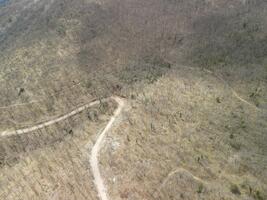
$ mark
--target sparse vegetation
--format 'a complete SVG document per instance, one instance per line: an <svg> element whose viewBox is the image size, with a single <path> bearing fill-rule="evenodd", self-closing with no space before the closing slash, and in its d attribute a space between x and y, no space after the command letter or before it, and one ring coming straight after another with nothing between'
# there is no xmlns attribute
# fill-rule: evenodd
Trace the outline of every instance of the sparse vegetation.
<svg viewBox="0 0 267 200"><path fill-rule="evenodd" d="M64 25L63 24L59 24L57 28L57 31L60 36L66 36L66 29Z"/></svg>
<svg viewBox="0 0 267 200"><path fill-rule="evenodd" d="M256 190L256 191L253 195L256 200L264 200L264 198L259 190Z"/></svg>
<svg viewBox="0 0 267 200"><path fill-rule="evenodd" d="M204 188L203 184L200 184L198 187L197 193L199 193L199 194L203 192Z"/></svg>
<svg viewBox="0 0 267 200"><path fill-rule="evenodd" d="M14 0L2 5L0 0L0 126L1 132L23 128L62 116L91 101L117 95L125 98L126 104L118 126L110 131L99 155L101 172L111 199L139 199L154 200L203 199L207 200L222 199L250 199L261 200L266 199L266 154L267 62L267 8L266 1L192 0L110 0L106 1L66 0L49 1ZM96 200L98 195L93 186L88 155L99 132L105 125L114 110L114 102L102 103L79 114L43 129L24 134L7 137L0 137L0 199L10 200L25 199L63 199ZM249 183L245 188L234 183Z"/></svg>
<svg viewBox="0 0 267 200"><path fill-rule="evenodd" d="M241 195L241 193L238 186L236 184L232 184L230 188L231 192L236 195Z"/></svg>
<svg viewBox="0 0 267 200"><path fill-rule="evenodd" d="M241 148L241 144L237 141L232 141L231 143L230 141L230 146L235 150L239 151Z"/></svg>

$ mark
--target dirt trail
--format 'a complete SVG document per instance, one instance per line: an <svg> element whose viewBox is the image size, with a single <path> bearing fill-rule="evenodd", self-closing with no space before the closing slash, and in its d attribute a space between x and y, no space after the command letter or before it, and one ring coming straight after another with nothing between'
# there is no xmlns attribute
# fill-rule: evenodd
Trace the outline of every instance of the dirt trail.
<svg viewBox="0 0 267 200"><path fill-rule="evenodd" d="M218 79L222 81L231 91L234 96L242 102L253 108L258 111L260 111L262 110L255 105L249 102L243 98L232 88L228 82L227 82L222 78L218 75L211 71L206 69L202 69L206 72L213 75L214 76Z"/></svg>
<svg viewBox="0 0 267 200"><path fill-rule="evenodd" d="M105 185L100 173L99 166L98 155L100 148L101 150L101 145L106 134L112 127L115 121L121 112L124 106L124 102L121 98L117 97L112 97L118 104L118 106L114 114L111 118L105 128L98 137L96 142L92 149L91 154L90 162L92 171L94 178L94 182L97 189L100 200L108 200L108 196L107 194Z"/></svg>
<svg viewBox="0 0 267 200"><path fill-rule="evenodd" d="M45 127L49 126L64 120L81 112L86 109L95 105L100 104L100 102L99 100L97 100L79 107L72 111L55 119L39 124L28 128L19 129L17 130L5 131L1 133L1 136L7 136L24 134L41 129ZM100 101L102 102L103 102L107 101L109 98L106 99Z"/></svg>
<svg viewBox="0 0 267 200"><path fill-rule="evenodd" d="M100 200L108 200L108 196L107 194L105 185L100 173L98 157L99 150L101 149L101 145L106 134L112 127L115 121L121 112L123 108L125 103L124 103L123 99L120 98L115 96L116 97L111 97L106 99L94 101L92 102L77 108L69 113L57 118L28 128L20 129L13 131L5 131L1 133L1 136L7 136L24 134L37 130L41 129L45 127L49 126L66 119L81 112L86 109L90 107L102 103L100 102L105 102L111 99L115 100L118 104L118 106L110 120L104 129L100 134L98 137L96 142L92 149L91 154L90 163L94 180L94 181Z"/></svg>
<svg viewBox="0 0 267 200"><path fill-rule="evenodd" d="M182 66L182 67L192 70L197 70L195 69L203 70L205 72L210 74L224 83L231 91L235 98L236 98L240 101L255 109L256 111L265 112L267 111L265 109L261 109L259 108L255 105L246 100L239 95L230 85L230 84L221 77L214 72L205 68L199 68L187 66Z"/></svg>

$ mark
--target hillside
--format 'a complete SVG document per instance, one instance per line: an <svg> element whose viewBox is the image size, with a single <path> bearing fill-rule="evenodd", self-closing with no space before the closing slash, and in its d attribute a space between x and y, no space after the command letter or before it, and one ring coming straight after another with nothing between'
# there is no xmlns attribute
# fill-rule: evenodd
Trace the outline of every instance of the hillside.
<svg viewBox="0 0 267 200"><path fill-rule="evenodd" d="M105 136L99 154L100 173L103 178L109 199L165 199L227 199L262 200L267 198L267 29L267 2L263 0L123 0L0 0L0 178L0 199L97 199L99 194L94 183L95 176L90 168L90 153L99 136L113 116L115 122ZM111 97L121 97L126 105L115 119L113 114L118 105ZM24 130L39 126L40 128L24 133L18 130ZM83 107L91 102L99 102L97 105Z"/></svg>

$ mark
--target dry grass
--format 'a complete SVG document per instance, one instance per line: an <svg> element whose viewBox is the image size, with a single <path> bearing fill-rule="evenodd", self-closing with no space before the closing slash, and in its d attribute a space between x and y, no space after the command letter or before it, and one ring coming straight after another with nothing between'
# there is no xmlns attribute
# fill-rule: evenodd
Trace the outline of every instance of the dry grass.
<svg viewBox="0 0 267 200"><path fill-rule="evenodd" d="M122 125L113 130L102 153L102 167L111 197L117 199L253 199L260 200L266 198L266 133L267 86L266 53L266 2L262 0L253 1L227 0L199 1L145 0L61 0L53 1L13 0L6 6L0 6L0 131L22 128L45 121L67 112L82 104L115 94L125 96L131 104L131 110L125 112ZM93 140L92 136L101 128L108 117L103 113L106 117L89 123L84 115L79 115L65 122L38 132L16 137L0 138L1 178L0 199L96 199L91 177L88 173L87 152L84 147L85 141ZM160 184L177 168L183 170L173 174L159 191ZM89 117L94 120L94 111ZM180 66L187 65L194 68ZM213 72L209 73L202 68Z"/></svg>
<svg viewBox="0 0 267 200"><path fill-rule="evenodd" d="M96 199L97 194L94 189L93 180L89 167L89 153L98 132L104 127L108 120L113 109L112 102L104 109L102 106L90 109L59 123L37 131L19 136L1 137L1 171L0 175L1 179L1 194L0 199ZM92 111L98 113L97 119L87 118Z"/></svg>
<svg viewBox="0 0 267 200"><path fill-rule="evenodd" d="M114 131L102 154L103 170L109 183L112 198L127 199L197 199L201 198L210 199L243 199L251 197L257 190L264 197L266 189L266 164L266 148L263 141L267 139L264 132L267 127L264 122L266 114L258 111L237 99L227 85L223 82L205 71L189 69L182 67L178 70L168 73L153 84L149 85L137 95L136 100L132 100L132 109L125 114L124 124ZM162 188L161 185L170 172L178 168L183 168L179 172L172 175ZM237 184L241 194L237 195L231 192L231 184ZM200 193L199 184L203 184ZM216 101L219 96L220 102ZM115 149L114 144L118 144ZM160 192L157 190L161 187Z"/></svg>

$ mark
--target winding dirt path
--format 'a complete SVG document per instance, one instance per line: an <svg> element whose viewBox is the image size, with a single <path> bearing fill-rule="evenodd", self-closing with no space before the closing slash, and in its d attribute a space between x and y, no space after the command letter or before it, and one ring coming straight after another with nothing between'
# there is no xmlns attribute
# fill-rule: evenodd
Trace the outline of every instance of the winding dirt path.
<svg viewBox="0 0 267 200"><path fill-rule="evenodd" d="M97 100L79 107L72 111L55 119L50 120L46 122L36 125L32 126L32 127L15 130L1 132L1 136L8 136L25 134L30 132L38 130L43 128L54 124L64 120L81 112L86 109L95 105L100 104L100 101L98 100ZM109 100L111 98L106 98L108 99L103 99L101 102L105 102Z"/></svg>
<svg viewBox="0 0 267 200"><path fill-rule="evenodd" d="M106 134L111 128L113 125L115 121L121 112L124 106L124 102L121 98L117 97L112 97L118 104L118 106L114 114L108 123L105 128L98 137L96 142L92 149L91 153L90 162L92 171L94 178L94 182L98 192L99 198L101 200L108 200L108 196L107 194L105 185L100 173L99 166L98 155L100 148L101 150L101 145Z"/></svg>
<svg viewBox="0 0 267 200"><path fill-rule="evenodd" d="M252 103L251 103L240 96L234 89L230 84L217 74L214 72L205 68L200 68L187 66L183 66L181 67L186 68L192 70L197 70L195 69L201 70L209 74L210 74L225 84L230 90L235 98L236 98L240 101L249 106L257 111L264 112L266 112L266 109L261 109L257 107L257 106Z"/></svg>
<svg viewBox="0 0 267 200"><path fill-rule="evenodd" d="M112 96L112 97L101 100L97 100L81 106L66 114L51 120L26 128L15 130L5 131L0 133L0 137L25 134L34 131L44 128L57 123L77 114L92 106L100 104L102 102L106 102L111 99L115 100L117 102L118 106L108 123L105 127L103 131L101 131L91 151L90 162L92 172L94 179L94 183L97 190L98 194L100 200L109 200L106 187L100 173L98 155L99 157L99 152L103 143L103 141L108 131L113 127L114 123L121 113L125 105L125 101L121 98L116 96ZM204 69L204 71L214 76L220 80L229 87L232 92L234 96L244 103L256 109L257 110L261 110L253 104L247 101L238 95L232 87L223 79L210 70ZM204 182L204 181L190 173L190 172L184 169L179 168L168 174L168 175L161 185L158 189L158 192L163 187L170 178L172 176L177 173L181 172L185 172L189 174L194 179L200 182ZM18 104L12 106L20 106L25 104ZM1 107L0 108L7 108L11 106ZM34 101L29 103L35 103Z"/></svg>
<svg viewBox="0 0 267 200"><path fill-rule="evenodd" d="M207 69L202 69L206 72L212 75L221 81L230 89L232 93L237 99L251 107L258 111L260 111L262 110L255 105L249 102L240 96L230 85L230 84L221 77L213 72Z"/></svg>
<svg viewBox="0 0 267 200"><path fill-rule="evenodd" d="M101 145L104 139L106 134L112 127L117 118L120 114L125 104L123 99L119 97L115 96L108 98L101 100L94 101L85 105L81 106L70 112L57 118L28 128L20 129L12 131L5 131L0 134L2 137L6 136L19 135L28 133L33 131L38 130L64 120L79 113L88 108L101 103L101 102L105 102L111 99L115 100L117 102L118 106L113 115L104 129L100 134L98 137L96 142L92 149L91 153L90 162L92 172L94 179L94 181L98 194L100 200L108 200L108 196L107 194L105 185L100 173L98 157L99 152L101 148Z"/></svg>

